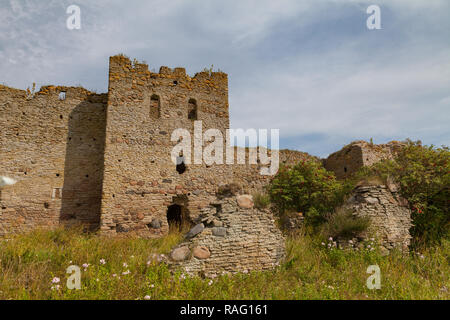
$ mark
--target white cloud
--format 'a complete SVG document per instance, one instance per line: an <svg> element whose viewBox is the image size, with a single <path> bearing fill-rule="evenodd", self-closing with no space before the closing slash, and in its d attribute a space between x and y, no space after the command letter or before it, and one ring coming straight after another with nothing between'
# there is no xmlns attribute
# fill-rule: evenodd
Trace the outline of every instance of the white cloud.
<svg viewBox="0 0 450 320"><path fill-rule="evenodd" d="M211 1L162 0L125 2L117 0L77 1L82 10L82 30L69 32L65 27L66 9L73 1L50 0L45 2L10 0L0 8L0 82L24 89L34 81L39 84L83 85L92 90L107 91L107 57L120 52L146 61L156 70L161 65L184 66L191 74L213 64L229 74L230 87L231 123L233 127L265 127L280 128L282 138L299 137L298 147L309 144L302 137L312 135L323 137L321 154L331 152L326 142L345 143L356 138L374 137L379 139L422 136L424 142L439 144L450 141L449 123L450 69L449 61L450 5L447 1L377 0L382 10L382 30L369 32L365 28L366 8L373 1L353 0L273 1L269 0Z"/></svg>

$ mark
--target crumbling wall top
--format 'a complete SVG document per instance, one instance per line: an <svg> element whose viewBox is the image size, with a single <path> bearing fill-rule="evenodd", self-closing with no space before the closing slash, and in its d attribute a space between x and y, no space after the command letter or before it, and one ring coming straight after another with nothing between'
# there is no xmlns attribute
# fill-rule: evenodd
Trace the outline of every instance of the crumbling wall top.
<svg viewBox="0 0 450 320"><path fill-rule="evenodd" d="M220 71L216 72L202 71L197 73L192 77L186 74L185 68L177 67L173 69L166 66L161 66L158 73L149 71L148 64L139 62L136 59L132 61L126 56L122 54L110 57L110 65L113 67L114 77L121 76L125 76L126 73L132 73L138 76L149 78L165 78L203 82L211 82L222 83L223 81L227 81L228 77L226 73ZM118 74L115 73L119 70ZM116 69L115 67L120 67Z"/></svg>

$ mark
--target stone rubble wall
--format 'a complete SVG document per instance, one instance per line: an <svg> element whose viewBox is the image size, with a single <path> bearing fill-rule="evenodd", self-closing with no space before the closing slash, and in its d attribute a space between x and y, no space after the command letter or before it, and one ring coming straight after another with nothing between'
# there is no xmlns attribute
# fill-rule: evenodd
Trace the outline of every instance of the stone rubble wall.
<svg viewBox="0 0 450 320"><path fill-rule="evenodd" d="M274 176L268 175L262 175L260 171L262 167L269 167L270 165L264 165L260 163L252 164L249 163L249 150L252 149L257 150L257 148L245 148L245 159L245 164L238 164L236 160L232 168L233 172L233 181L243 187L243 192L248 194L261 193L265 193L265 188L270 182ZM294 165L301 161L311 160L309 159L318 160L317 158L310 155L308 153L292 150L282 149L284 150L279 150L279 166L283 165L290 166ZM244 149L244 148L235 148L235 160L237 157L238 149ZM271 157L271 150L267 150L268 157Z"/></svg>
<svg viewBox="0 0 450 320"><path fill-rule="evenodd" d="M181 266L190 274L202 274L208 277L213 277L223 273L246 272L271 269L278 265L285 254L285 240L281 232L276 225L273 215L268 211L263 211L253 208L251 196L244 195L215 201L207 208L203 209L200 221L204 227L201 232L195 235L190 239L177 246L172 253L172 259L176 253L183 253L174 257L182 261L172 261L173 266Z"/></svg>
<svg viewBox="0 0 450 320"><path fill-rule="evenodd" d="M411 237L409 231L412 225L411 214L408 203L404 198L400 197L394 185L389 187L382 185L375 186L360 186L356 188L352 196L344 206L350 209L358 216L366 216L371 218L371 228L368 233L375 234L377 239L383 247L389 250L395 248L402 250L406 250L410 244Z"/></svg>
<svg viewBox="0 0 450 320"><path fill-rule="evenodd" d="M402 146L404 144L396 141L392 141L386 144L372 144L365 141L354 141L340 150L330 155L325 159L323 159L323 164L326 169L335 173L336 177L339 179L343 179L348 177L352 174L357 172L362 166L369 166L383 159L392 159Z"/></svg>

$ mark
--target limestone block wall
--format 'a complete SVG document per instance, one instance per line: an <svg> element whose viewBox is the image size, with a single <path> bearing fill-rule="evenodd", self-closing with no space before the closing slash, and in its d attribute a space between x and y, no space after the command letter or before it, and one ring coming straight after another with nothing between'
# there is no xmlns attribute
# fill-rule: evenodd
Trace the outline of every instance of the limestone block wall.
<svg viewBox="0 0 450 320"><path fill-rule="evenodd" d="M369 166L383 159L391 159L395 154L402 147L403 143L395 141L390 142L386 144L371 144L365 141L355 141L346 146L342 149L330 155L327 159L323 159L323 164L326 169L335 173L337 178L341 179L346 178L357 171L364 166Z"/></svg>
<svg viewBox="0 0 450 320"><path fill-rule="evenodd" d="M202 232L177 247L180 248L188 248L185 261L173 262L175 266L182 266L190 274L203 274L209 277L213 277L224 272L248 272L254 270L265 270L274 268L285 255L285 240L275 223L273 215L268 211L261 211L251 207L254 204L239 206L235 196L221 200L217 200L202 211L201 220L205 227ZM198 255L199 248L203 249Z"/></svg>
<svg viewBox="0 0 450 320"><path fill-rule="evenodd" d="M397 192L393 187L391 191L388 187L382 185L376 186L360 186L355 189L353 195L347 202L346 207L350 208L357 216L368 216L371 220L371 228L368 232L375 234L383 247L387 249L398 248L405 251L409 246L411 237L409 231L412 225L411 214L407 201L399 196Z"/></svg>
<svg viewBox="0 0 450 320"><path fill-rule="evenodd" d="M217 190L218 184L229 182L232 178L232 166L225 165L187 164L185 172L180 174L170 159L172 149L176 142L171 142L171 133L179 127L188 130L191 134L193 144L193 129L195 120L202 120L202 132L210 128L219 129L225 138L225 130L229 127L227 74L219 72L201 72L192 77L186 75L184 68L170 69L162 66L159 73L150 72L146 64L132 63L128 58L121 56L110 57L108 106L105 157L105 170L102 205L101 230L105 234L133 231L143 236L156 237L167 233L169 228L166 216L168 207L175 203L181 204L189 220L194 220L202 208L208 205ZM153 228L150 223L155 220L161 221L161 228Z"/></svg>
<svg viewBox="0 0 450 320"><path fill-rule="evenodd" d="M21 90L0 86L0 174L18 180L17 184L2 188L0 198L0 235L31 230L36 227L56 226L62 221L81 222L90 227L98 227L103 174L103 154L105 134L106 94L96 94L81 88L46 86L33 95ZM65 92L65 100L60 100L60 92Z"/></svg>

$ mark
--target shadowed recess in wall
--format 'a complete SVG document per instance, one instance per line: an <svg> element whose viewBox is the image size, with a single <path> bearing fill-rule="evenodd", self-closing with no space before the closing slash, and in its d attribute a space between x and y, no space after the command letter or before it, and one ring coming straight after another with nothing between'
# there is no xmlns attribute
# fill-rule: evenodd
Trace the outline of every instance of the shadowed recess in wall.
<svg viewBox="0 0 450 320"><path fill-rule="evenodd" d="M89 230L94 230L99 227L104 170L104 158L106 127L106 94L92 94L84 101L79 104L70 114L69 119L67 143L65 159L64 178L64 183L62 193L62 205L61 209L60 222L67 225L83 224Z"/></svg>

